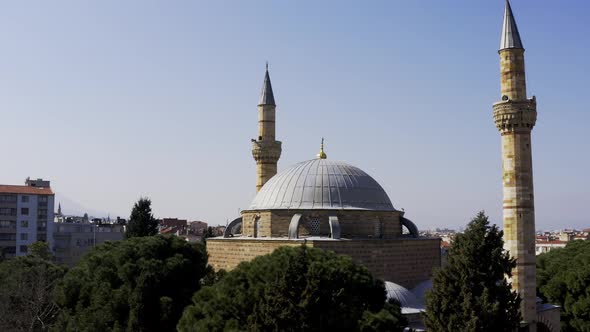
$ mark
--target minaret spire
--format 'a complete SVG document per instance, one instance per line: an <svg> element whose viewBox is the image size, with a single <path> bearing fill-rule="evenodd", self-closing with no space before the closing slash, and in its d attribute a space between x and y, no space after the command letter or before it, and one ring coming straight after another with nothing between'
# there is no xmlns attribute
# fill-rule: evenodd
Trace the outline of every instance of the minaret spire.
<svg viewBox="0 0 590 332"><path fill-rule="evenodd" d="M509 49L523 49L523 46L518 29L512 10L509 0L506 0L504 17L501 37L500 50Z"/></svg>
<svg viewBox="0 0 590 332"><path fill-rule="evenodd" d="M271 105L276 106L270 78L268 67L268 62L266 62L266 69L261 96L260 98L259 105Z"/></svg>
<svg viewBox="0 0 590 332"><path fill-rule="evenodd" d="M258 192L268 180L277 173L277 163L281 153L281 142L276 140L275 131L276 106L270 78L267 61L263 86L258 107L258 139L253 139L253 144L252 153L257 165L257 178L256 189Z"/></svg>

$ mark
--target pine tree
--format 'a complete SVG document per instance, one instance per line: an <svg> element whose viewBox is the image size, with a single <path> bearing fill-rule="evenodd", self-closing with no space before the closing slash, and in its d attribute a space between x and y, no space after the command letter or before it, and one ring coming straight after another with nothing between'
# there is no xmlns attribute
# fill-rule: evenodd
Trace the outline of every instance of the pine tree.
<svg viewBox="0 0 590 332"><path fill-rule="evenodd" d="M249 262L243 262L223 276L218 282L195 293L192 305L187 306L177 326L178 331L324 331L403 331L406 322L398 305L385 302L386 296L383 282L375 279L365 267L354 262L350 257L314 248L302 247L280 247L268 255L260 256Z"/></svg>
<svg viewBox="0 0 590 332"><path fill-rule="evenodd" d="M151 199L142 197L134 204L128 224L126 228L126 232L125 234L126 238L136 237L151 236L158 234L158 221L153 216L151 208Z"/></svg>
<svg viewBox="0 0 590 332"><path fill-rule="evenodd" d="M519 308L520 304L520 297L512 289L506 278L511 276L511 271L517 263L503 248L503 232L498 229L496 225L489 226L488 218L482 211L470 222L465 232L457 236L451 247L447 265L435 272L432 291L427 294L425 321L428 329L434 331L513 331L518 328L520 320Z"/></svg>

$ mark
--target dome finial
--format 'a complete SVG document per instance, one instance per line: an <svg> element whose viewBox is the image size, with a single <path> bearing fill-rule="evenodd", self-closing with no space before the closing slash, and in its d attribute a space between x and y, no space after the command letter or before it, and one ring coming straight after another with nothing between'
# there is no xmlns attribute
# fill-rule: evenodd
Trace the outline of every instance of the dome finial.
<svg viewBox="0 0 590 332"><path fill-rule="evenodd" d="M319 160L320 159L326 159L327 157L326 153L324 151L324 139L322 136L320 151L317 156Z"/></svg>

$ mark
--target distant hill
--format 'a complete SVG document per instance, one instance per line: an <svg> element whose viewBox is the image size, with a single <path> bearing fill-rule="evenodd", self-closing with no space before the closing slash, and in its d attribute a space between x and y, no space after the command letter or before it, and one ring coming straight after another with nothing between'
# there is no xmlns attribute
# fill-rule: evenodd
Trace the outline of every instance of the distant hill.
<svg viewBox="0 0 590 332"><path fill-rule="evenodd" d="M55 193L55 212L57 212L58 206L61 202L62 213L66 215L76 215L81 216L85 214L83 213L88 213L89 216L100 218L106 218L109 214L107 212L101 211L86 207L79 203L69 198L62 193ZM113 218L113 216L110 217Z"/></svg>

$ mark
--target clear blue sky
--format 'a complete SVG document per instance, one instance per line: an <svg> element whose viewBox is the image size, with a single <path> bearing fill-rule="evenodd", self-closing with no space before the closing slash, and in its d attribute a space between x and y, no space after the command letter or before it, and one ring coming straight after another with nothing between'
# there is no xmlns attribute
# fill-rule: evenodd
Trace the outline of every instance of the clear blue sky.
<svg viewBox="0 0 590 332"><path fill-rule="evenodd" d="M3 142L0 184L20 184L27 176L49 178L59 197L66 197L86 207L127 217L133 204L142 194L151 197L156 217L177 217L223 224L248 205L255 193L255 165L251 155L250 138L257 137L257 104L264 72L264 61L269 61L277 105L277 137L284 142L279 169L315 156L321 136L325 136L328 158L342 160L364 169L381 183L397 208L405 208L406 216L422 227L462 227L477 211L485 209L494 222L501 224L501 171L500 136L492 121L492 103L499 100L499 64L497 55L504 1L445 0L381 1L64 1L50 1L4 1L0 3L0 136ZM590 3L586 1L512 0L512 4L525 46L529 94L538 96L538 121L533 133L533 149L537 228L590 227L587 209L590 202L590 146L588 97L590 65Z"/></svg>

